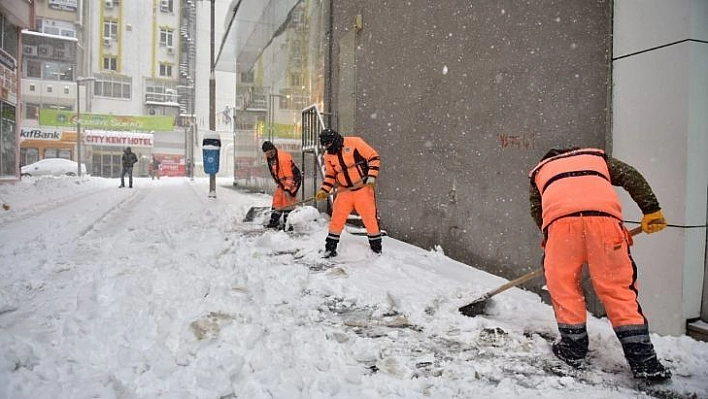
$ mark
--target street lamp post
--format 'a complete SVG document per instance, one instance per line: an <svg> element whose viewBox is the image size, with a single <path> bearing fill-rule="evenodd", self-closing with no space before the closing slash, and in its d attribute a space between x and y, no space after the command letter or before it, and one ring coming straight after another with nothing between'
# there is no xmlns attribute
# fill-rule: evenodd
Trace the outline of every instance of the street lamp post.
<svg viewBox="0 0 708 399"><path fill-rule="evenodd" d="M81 164L82 166L81 153L81 129L80 106L80 86L82 82L94 81L97 80L93 77L76 77L76 106L77 104L76 113L76 129L77 151L77 159L78 167L77 176L82 177L82 171Z"/></svg>

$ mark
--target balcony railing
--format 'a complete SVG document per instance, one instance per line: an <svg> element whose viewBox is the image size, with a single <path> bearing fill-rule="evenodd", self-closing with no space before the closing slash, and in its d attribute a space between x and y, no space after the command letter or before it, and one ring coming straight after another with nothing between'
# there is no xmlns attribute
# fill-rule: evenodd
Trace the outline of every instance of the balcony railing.
<svg viewBox="0 0 708 399"><path fill-rule="evenodd" d="M179 96L175 93L145 93L145 103L177 103Z"/></svg>

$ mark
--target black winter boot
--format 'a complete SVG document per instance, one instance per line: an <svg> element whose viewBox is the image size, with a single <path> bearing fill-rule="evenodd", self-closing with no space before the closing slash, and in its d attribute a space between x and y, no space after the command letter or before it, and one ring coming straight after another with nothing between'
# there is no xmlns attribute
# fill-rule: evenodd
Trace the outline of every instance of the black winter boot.
<svg viewBox="0 0 708 399"><path fill-rule="evenodd" d="M632 371L634 378L647 380L653 382L660 382L665 381L671 378L671 372L660 363L657 357L652 343L650 339L647 326L623 326L614 330L621 343L625 356Z"/></svg>
<svg viewBox="0 0 708 399"><path fill-rule="evenodd" d="M564 325L559 327L559 331L561 336L560 340L552 345L552 351L557 357L572 367L577 368L581 367L588 352L589 340L585 324L573 326Z"/></svg>
<svg viewBox="0 0 708 399"><path fill-rule="evenodd" d="M271 214L271 217L269 222L266 226L266 228L273 229L278 229L279 227L279 221L281 216L280 212L273 211Z"/></svg>
<svg viewBox="0 0 708 399"><path fill-rule="evenodd" d="M292 225L288 225L287 222L287 221L289 214L291 211L288 210L283 212L283 229L288 231L292 231L294 230Z"/></svg>
<svg viewBox="0 0 708 399"><path fill-rule="evenodd" d="M339 235L331 233L329 233L326 239L325 250L323 257L325 258L329 258L337 256L337 252L336 250L339 240Z"/></svg>
<svg viewBox="0 0 708 399"><path fill-rule="evenodd" d="M371 235L368 236L369 243L371 250L375 253L380 254L382 251L382 237L380 233L379 234Z"/></svg>

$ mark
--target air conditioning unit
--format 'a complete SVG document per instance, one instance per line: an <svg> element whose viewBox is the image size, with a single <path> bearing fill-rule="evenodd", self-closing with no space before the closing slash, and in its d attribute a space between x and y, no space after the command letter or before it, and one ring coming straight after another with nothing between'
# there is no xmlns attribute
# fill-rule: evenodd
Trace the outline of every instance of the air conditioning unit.
<svg viewBox="0 0 708 399"><path fill-rule="evenodd" d="M66 54L64 50L59 50L55 51L55 57L61 58L65 58L66 56Z"/></svg>
<svg viewBox="0 0 708 399"><path fill-rule="evenodd" d="M109 38L104 38L104 47L109 48L112 46L112 40Z"/></svg>
<svg viewBox="0 0 708 399"><path fill-rule="evenodd" d="M108 9L112 9L114 7L114 3L113 0L105 0L104 4L104 8Z"/></svg>
<svg viewBox="0 0 708 399"><path fill-rule="evenodd" d="M26 45L24 45L23 48L23 54L29 56L35 56L38 54L38 50L36 46Z"/></svg>
<svg viewBox="0 0 708 399"><path fill-rule="evenodd" d="M168 47L167 49L167 53L170 55L174 55L175 52L173 47Z"/></svg>
<svg viewBox="0 0 708 399"><path fill-rule="evenodd" d="M160 7L161 11L170 11L170 0L161 0L160 3Z"/></svg>
<svg viewBox="0 0 708 399"><path fill-rule="evenodd" d="M48 45L40 45L38 48L38 55L43 56L48 56L51 52L52 54L52 47Z"/></svg>

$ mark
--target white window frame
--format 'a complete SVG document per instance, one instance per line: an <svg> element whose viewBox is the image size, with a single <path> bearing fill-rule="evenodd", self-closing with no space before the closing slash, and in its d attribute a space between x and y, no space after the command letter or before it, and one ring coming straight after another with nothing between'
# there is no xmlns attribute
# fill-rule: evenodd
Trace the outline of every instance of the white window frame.
<svg viewBox="0 0 708 399"><path fill-rule="evenodd" d="M104 40L107 39L117 40L118 36L118 21L114 19L110 18L105 18L103 22L103 36Z"/></svg>
<svg viewBox="0 0 708 399"><path fill-rule="evenodd" d="M174 33L175 33L174 29L168 28L160 28L160 45L161 47L170 48L174 48Z"/></svg>

